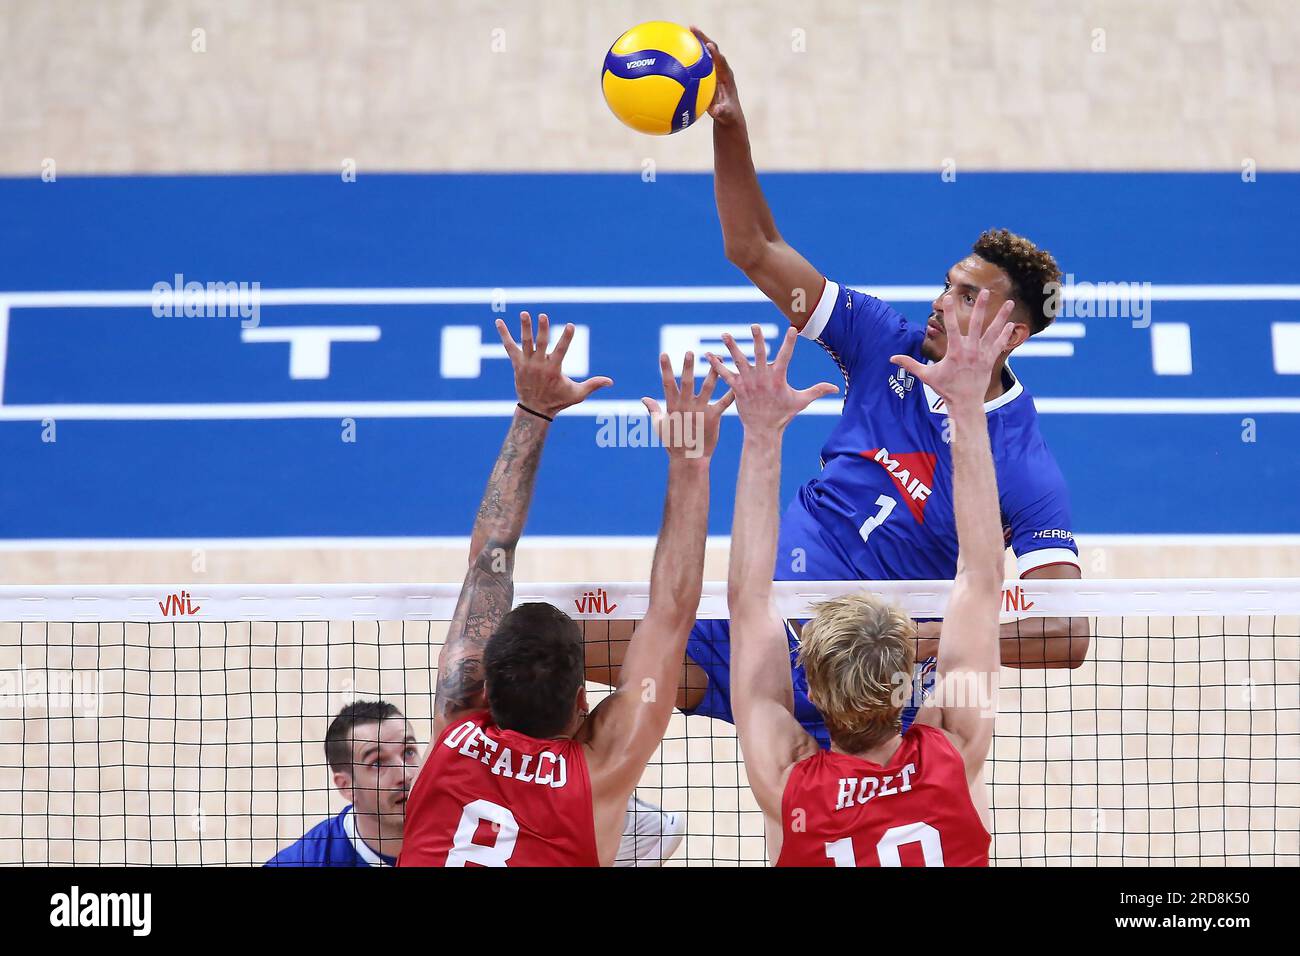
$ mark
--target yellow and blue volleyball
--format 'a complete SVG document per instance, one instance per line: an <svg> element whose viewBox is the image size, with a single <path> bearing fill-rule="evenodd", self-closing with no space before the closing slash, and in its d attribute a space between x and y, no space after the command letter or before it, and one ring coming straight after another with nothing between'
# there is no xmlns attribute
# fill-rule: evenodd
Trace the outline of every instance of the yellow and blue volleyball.
<svg viewBox="0 0 1300 956"><path fill-rule="evenodd" d="M602 72L602 87L605 99L611 110L624 124L643 133L665 135L687 129L712 103L716 85L716 75L711 55L699 39L685 27L670 22L652 21L633 27L618 38L607 53Z"/></svg>

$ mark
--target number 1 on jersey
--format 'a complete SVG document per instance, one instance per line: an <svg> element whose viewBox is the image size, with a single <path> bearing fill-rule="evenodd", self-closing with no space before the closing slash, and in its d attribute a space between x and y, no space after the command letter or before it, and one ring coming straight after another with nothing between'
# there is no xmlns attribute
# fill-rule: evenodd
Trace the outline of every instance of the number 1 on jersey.
<svg viewBox="0 0 1300 956"><path fill-rule="evenodd" d="M860 528L860 536L865 543L871 532L888 518L897 504L896 499L890 496L881 494L877 499L878 510L876 514L865 521Z"/></svg>

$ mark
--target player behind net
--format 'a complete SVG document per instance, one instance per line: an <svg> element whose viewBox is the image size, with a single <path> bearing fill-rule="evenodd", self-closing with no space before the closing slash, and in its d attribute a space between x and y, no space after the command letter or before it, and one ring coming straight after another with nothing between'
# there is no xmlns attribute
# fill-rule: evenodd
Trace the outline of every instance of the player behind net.
<svg viewBox="0 0 1300 956"><path fill-rule="evenodd" d="M394 865L401 847L406 799L418 769L418 746L411 724L394 704L381 700L357 700L343 707L327 727L323 749L335 788L349 802L339 814L317 824L292 844L276 853L265 865L272 867L377 867Z"/></svg>
<svg viewBox="0 0 1300 956"><path fill-rule="evenodd" d="M903 706L911 695L917 627L904 612L862 593L820 603L802 632L798 659L807 676L809 697L824 716L832 747L824 751L796 718L785 626L772 601L771 569L779 531L778 501L781 441L785 425L826 385L796 393L785 379L796 333L789 331L774 364L767 365L761 332L754 326L755 362L751 367L731 338L724 339L739 368L734 375L712 360L735 393L744 436L730 556L728 597L732 624L731 703L749 782L767 821L771 856L779 866L987 866L989 857L988 799L983 777L996 711L1003 539L983 396L990 372L1011 336L1009 301L986 327L989 294L981 291L966 328L952 322L946 355L930 366L902 354L891 358L946 399L951 420L954 502L959 551L956 576L939 637L935 705L923 707L911 727L900 736Z"/></svg>
<svg viewBox="0 0 1300 956"><path fill-rule="evenodd" d="M550 604L529 603L512 610L514 556L532 495L543 442L555 413L584 399L609 379L572 383L560 369L575 327L567 326L554 352L547 356L548 320L540 315L536 346L527 312L522 314L520 345L499 320L496 325L514 367L519 406L490 479L475 525L472 561L439 659L432 743L409 799L400 866L595 866L616 863L633 790L665 732L675 702L685 646L700 600L709 498L709 468L723 410L733 401L730 393L710 406L718 375L711 370L696 395L693 354L686 355L679 389L665 355L660 357L667 411L643 398L670 458L663 522L652 566L648 609L629 646L614 691L588 714L582 635L576 622Z"/></svg>

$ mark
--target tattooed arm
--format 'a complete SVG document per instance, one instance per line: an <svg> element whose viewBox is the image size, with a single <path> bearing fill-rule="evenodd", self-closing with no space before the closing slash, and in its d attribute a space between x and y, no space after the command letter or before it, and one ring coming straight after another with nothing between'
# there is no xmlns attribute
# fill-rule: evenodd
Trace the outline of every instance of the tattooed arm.
<svg viewBox="0 0 1300 956"><path fill-rule="evenodd" d="M459 713L486 707L481 661L484 645L512 604L515 551L531 500L536 473L549 423L518 408L493 470L478 513L474 534L475 542L482 541L469 566L439 659L435 704L434 737Z"/></svg>
<svg viewBox="0 0 1300 956"><path fill-rule="evenodd" d="M612 384L609 378L595 377L578 384L566 378L560 366L574 333L574 326L567 325L551 355L546 353L550 326L546 314L539 315L537 339L534 345L530 315L526 312L521 313L521 344L516 344L501 319L496 327L514 367L516 388L520 404L530 410L516 409L511 426L496 461L478 511L472 535L470 563L446 639L439 656L432 739L436 739L449 722L461 714L486 707L482 662L483 647L512 605L515 551L529 510L542 449L549 426L547 418L580 402L598 388Z"/></svg>

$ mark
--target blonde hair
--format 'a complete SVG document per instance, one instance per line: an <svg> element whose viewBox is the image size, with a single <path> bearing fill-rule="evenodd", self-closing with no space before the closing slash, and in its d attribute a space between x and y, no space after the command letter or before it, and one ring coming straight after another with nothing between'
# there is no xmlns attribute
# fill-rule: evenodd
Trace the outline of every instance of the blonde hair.
<svg viewBox="0 0 1300 956"><path fill-rule="evenodd" d="M814 616L803 628L797 662L806 672L809 698L823 716L833 741L842 749L853 753L871 747L900 732L902 707L910 697L917 631L914 622L900 610L864 592L831 599L814 606Z"/></svg>

